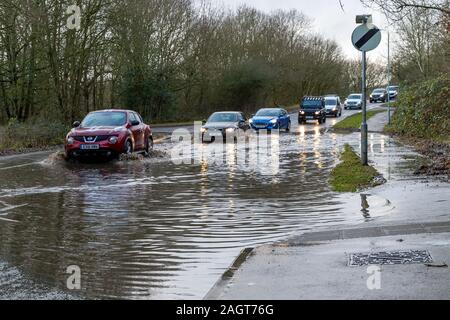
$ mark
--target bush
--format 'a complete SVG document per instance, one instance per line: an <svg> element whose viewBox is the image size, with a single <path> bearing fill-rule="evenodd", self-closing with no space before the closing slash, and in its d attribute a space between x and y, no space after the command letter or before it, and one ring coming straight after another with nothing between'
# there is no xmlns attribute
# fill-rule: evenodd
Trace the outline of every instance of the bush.
<svg viewBox="0 0 450 320"><path fill-rule="evenodd" d="M398 134L411 137L439 140L447 141L450 134L450 75L444 75L435 79L422 82L402 90L396 103L397 110L393 117L391 126L389 129Z"/></svg>

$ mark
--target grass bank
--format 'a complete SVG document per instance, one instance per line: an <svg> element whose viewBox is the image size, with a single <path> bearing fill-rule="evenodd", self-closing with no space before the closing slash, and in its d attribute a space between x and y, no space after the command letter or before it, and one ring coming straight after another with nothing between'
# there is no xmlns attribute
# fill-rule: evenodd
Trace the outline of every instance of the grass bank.
<svg viewBox="0 0 450 320"><path fill-rule="evenodd" d="M394 104L396 111L393 116L391 124L384 129L386 133L393 135L403 143L410 145L415 148L416 151L425 156L424 161L416 171L415 174L438 175L447 175L450 179L450 75L442 75L434 79L423 81L408 87L403 87L398 98Z"/></svg>
<svg viewBox="0 0 450 320"><path fill-rule="evenodd" d="M348 117L334 125L333 128L334 129L338 131L340 130L343 131L355 131L360 129L362 121L362 113L359 113ZM380 113L382 113L386 111L384 110L371 110L367 112L367 120Z"/></svg>
<svg viewBox="0 0 450 320"><path fill-rule="evenodd" d="M0 127L0 155L4 155L46 150L63 144L66 135L70 128L60 124L46 124L36 123L32 124L22 123L14 123L12 122L6 126Z"/></svg>
<svg viewBox="0 0 450 320"><path fill-rule="evenodd" d="M333 191L340 192L356 192L362 189L375 186L381 184L384 179L381 179L381 176L376 169L370 166L363 166L359 157L348 144L344 146L344 151L341 156L341 162L331 173L329 181Z"/></svg>
<svg viewBox="0 0 450 320"><path fill-rule="evenodd" d="M450 145L450 75L444 75L434 79L421 82L412 86L402 88L399 96L395 103L396 111L392 119L391 125L386 128L388 132L396 134L400 136L411 138L426 139L439 143Z"/></svg>

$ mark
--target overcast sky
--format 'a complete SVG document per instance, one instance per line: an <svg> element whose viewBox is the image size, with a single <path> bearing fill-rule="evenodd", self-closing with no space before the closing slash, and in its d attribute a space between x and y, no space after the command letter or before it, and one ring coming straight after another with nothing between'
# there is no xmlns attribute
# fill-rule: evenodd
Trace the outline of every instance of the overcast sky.
<svg viewBox="0 0 450 320"><path fill-rule="evenodd" d="M374 24L381 28L385 28L387 23L382 13L374 11L369 8L364 7L359 0L342 0L344 7L344 13L341 8L338 0L210 0L214 3L230 8L235 8L243 3L267 12L279 9L297 9L313 19L313 29L327 38L336 40L341 46L344 54L350 57L359 57L359 53L353 46L351 42L351 34L356 26L355 19L356 14L369 13L373 14ZM387 35L383 33L383 41L377 49L368 53L368 57L384 62L387 56Z"/></svg>

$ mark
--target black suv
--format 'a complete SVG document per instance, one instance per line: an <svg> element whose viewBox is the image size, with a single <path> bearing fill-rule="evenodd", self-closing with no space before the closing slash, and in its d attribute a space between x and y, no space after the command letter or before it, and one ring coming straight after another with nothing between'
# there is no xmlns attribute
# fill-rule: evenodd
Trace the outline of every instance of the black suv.
<svg viewBox="0 0 450 320"><path fill-rule="evenodd" d="M298 120L299 124L305 123L309 120L318 120L319 124L326 123L327 116L324 97L313 97L309 96L305 97L301 100Z"/></svg>

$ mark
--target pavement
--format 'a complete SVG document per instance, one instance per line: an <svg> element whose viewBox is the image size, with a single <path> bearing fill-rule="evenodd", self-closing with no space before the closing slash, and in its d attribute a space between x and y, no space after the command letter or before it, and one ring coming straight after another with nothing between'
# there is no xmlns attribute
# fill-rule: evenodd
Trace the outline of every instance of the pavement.
<svg viewBox="0 0 450 320"><path fill-rule="evenodd" d="M388 184L369 191L371 195L389 199L394 212L387 217L376 219L369 219L365 224L337 229L325 229L314 232L297 235L285 241L244 250L231 266L206 296L207 300L330 300L381 300L400 299L413 300L450 299L450 213L448 209L449 195L448 181L415 181L411 178L398 177L390 179L387 163L394 159L374 158L374 164L388 179ZM407 250L422 250L430 252L433 261L429 266L424 263L410 264L351 267L348 262L350 253L371 253ZM376 115L368 121L370 132L382 132L387 120L387 112ZM372 285L376 275L379 286L375 288ZM368 267L379 268L379 274Z"/></svg>
<svg viewBox="0 0 450 320"><path fill-rule="evenodd" d="M384 113L379 113L374 116L367 121L369 129L369 133L370 132L382 133L384 130L384 128L388 122L388 112L382 112Z"/></svg>
<svg viewBox="0 0 450 320"><path fill-rule="evenodd" d="M450 245L450 222L443 227L439 225L435 226L422 226L424 233L415 234L416 225L393 226L384 228L346 230L314 233L283 243L260 247L251 252L242 266L233 272L227 272L205 298L211 300L372 300L389 300L396 299L417 300L450 299L450 271L445 265L450 265L449 249ZM373 273L368 266L354 267L348 266L348 253L361 253L392 250L421 250L429 250L435 266L427 266L423 264L395 265L384 265L380 267L379 284L376 288L371 286ZM379 232L394 233L398 235L391 236L379 236ZM344 239L327 240L340 237Z"/></svg>

